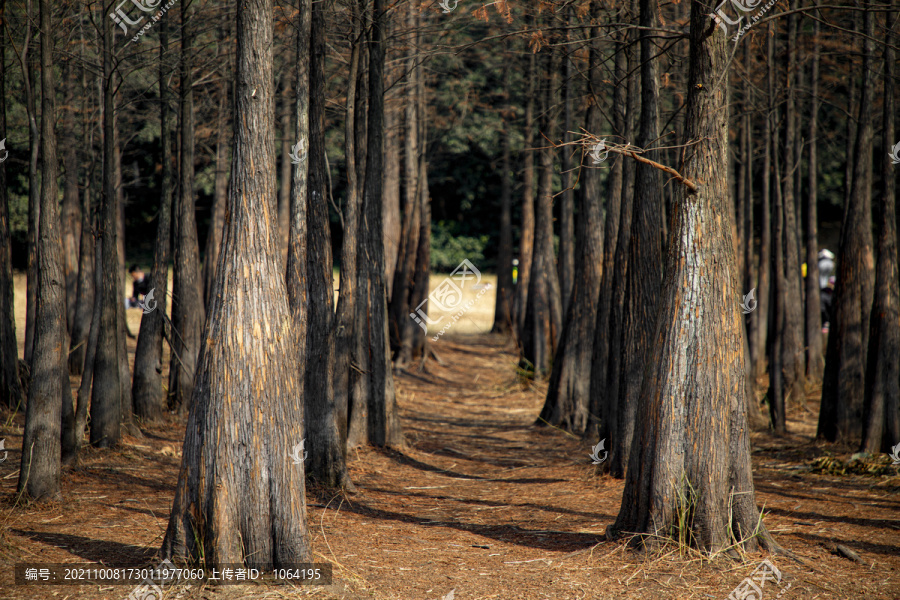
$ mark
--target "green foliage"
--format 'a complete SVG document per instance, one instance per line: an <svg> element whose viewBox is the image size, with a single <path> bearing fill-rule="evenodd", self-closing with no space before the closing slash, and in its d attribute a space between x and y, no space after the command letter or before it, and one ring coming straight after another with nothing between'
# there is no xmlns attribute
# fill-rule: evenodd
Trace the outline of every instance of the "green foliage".
<svg viewBox="0 0 900 600"><path fill-rule="evenodd" d="M484 250L489 238L488 234L475 237L458 234L458 223L440 221L432 224L431 247L431 268L433 272L439 272L450 273L466 258L480 269L486 265L484 257Z"/></svg>

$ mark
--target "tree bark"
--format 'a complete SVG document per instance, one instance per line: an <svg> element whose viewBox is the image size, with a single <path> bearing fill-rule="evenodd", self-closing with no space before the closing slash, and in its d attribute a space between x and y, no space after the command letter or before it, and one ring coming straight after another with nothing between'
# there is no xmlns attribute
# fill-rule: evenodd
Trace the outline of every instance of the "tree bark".
<svg viewBox="0 0 900 600"><path fill-rule="evenodd" d="M228 199L227 220L206 329L198 363L178 484L161 553L166 557L202 558L209 569L227 563L274 568L312 560L307 530L303 464L294 465L288 456L303 437L303 404L299 401L300 375L296 369L297 347L278 247L274 123L273 54L274 9L272 0L239 0L237 6L237 90L235 105L234 148L231 169L233 180Z"/></svg>
<svg viewBox="0 0 900 600"><path fill-rule="evenodd" d="M66 287L67 309L67 330L70 335L74 327L77 294L81 224L78 179L78 157L77 150L79 146L75 129L74 106L75 101L74 82L71 71L71 60L66 60L63 67L63 78L66 83L66 107L63 118L63 126L66 143L63 159L65 178L61 216L62 233L64 237L63 246L63 253Z"/></svg>
<svg viewBox="0 0 900 600"><path fill-rule="evenodd" d="M829 333L819 422L817 436L829 441L856 443L862 438L862 430L870 312L872 307L874 259L871 220L871 189L867 184L872 163L872 144L873 130L870 115L872 108L874 87L871 74L874 67L874 15L867 11L864 15L863 68L855 149L856 160L851 181L852 187L842 226L834 311L834 320Z"/></svg>
<svg viewBox="0 0 900 600"><path fill-rule="evenodd" d="M575 275L575 232L574 213L575 205L572 172L571 150L567 147L563 150L561 160L562 195L560 209L560 223L558 269L558 278L560 283L562 314L567 316ZM564 144L572 143L572 93L574 74L573 62L568 53L570 46L567 45L564 59L563 107L564 115ZM571 5L566 11L566 25L570 25ZM566 34L567 43L571 38L571 31L567 27Z"/></svg>
<svg viewBox="0 0 900 600"><path fill-rule="evenodd" d="M617 413L617 429L610 444L610 472L616 478L624 477L628 463L644 372L652 347L655 322L662 278L663 254L663 217L664 211L661 171L644 163L637 163L636 172L625 301L623 353L620 373L610 373L620 378ZM658 50L652 40L652 32L657 22L658 2L654 0L639 0L640 21L641 99L637 145L645 149L651 147L659 136L659 94L657 76L657 64L653 57ZM649 152L644 155L653 160L657 159L657 152Z"/></svg>
<svg viewBox="0 0 900 600"><path fill-rule="evenodd" d="M733 240L733 213L727 194L727 120L726 91L718 83L728 60L726 39L709 16L709 6L696 1L691 6L689 70L684 139L688 142L679 171L692 181L704 183L696 195L679 186L652 353L640 398L641 425L635 432L621 508L611 534L639 533L642 543L655 546L655 536L671 537L712 554L739 542L746 551L777 547L760 520L751 476L749 440L743 397L745 371L739 305L740 295ZM678 519L691 514L688 524Z"/></svg>
<svg viewBox="0 0 900 600"><path fill-rule="evenodd" d="M68 345L66 326L66 295L62 247L62 235L58 204L57 173L57 149L55 129L55 89L52 57L53 31L51 25L50 0L40 0L41 118L41 221L39 225L38 270L32 379L29 390L17 492L37 500L61 500L61 415L72 412L66 364ZM60 407L69 402L68 411Z"/></svg>
<svg viewBox="0 0 900 600"><path fill-rule="evenodd" d="M519 340L523 338L533 255L535 231L534 198L534 104L536 71L535 54L528 52L525 80L526 84L522 161L523 167L522 176L523 180L520 237L518 253L518 269L513 310L516 321L516 333Z"/></svg>
<svg viewBox="0 0 900 600"><path fill-rule="evenodd" d="M194 151L192 54L194 18L188 1L181 4L182 33L181 50L181 90L179 123L181 134L181 147L179 189L175 209L175 247L172 304L172 322L174 330L175 347L170 364L169 381L169 393L173 407L182 414L186 414L189 408L205 316L200 274L199 251L195 215L194 186Z"/></svg>
<svg viewBox="0 0 900 600"><path fill-rule="evenodd" d="M90 443L97 447L111 447L118 443L120 436L122 393L121 371L119 362L119 310L123 305L123 295L120 291L119 259L117 237L118 225L115 183L114 104L114 73L112 59L113 34L111 21L104 20L103 31L103 73L102 77L103 115L103 186L100 204L98 250L102 265L101 286L95 293L97 301L101 304L98 327L98 336L93 371L93 382L90 412Z"/></svg>
<svg viewBox="0 0 900 600"><path fill-rule="evenodd" d="M40 195L38 165L40 137L36 115L35 96L32 83L33 71L29 66L28 55L31 44L32 32L31 24L35 22L33 11L33 0L26 0L26 16L28 24L26 30L21 59L21 65L23 73L23 85L25 89L25 104L29 127L29 184L27 244L28 248L26 286L26 314L24 360L30 367L33 353L38 271L38 250L40 211Z"/></svg>
<svg viewBox="0 0 900 600"><path fill-rule="evenodd" d="M808 190L806 208L806 313L805 317L807 353L807 381L814 385L821 384L824 366L820 289L818 265L817 199L818 178L817 141L819 103L818 92L819 66L819 22L816 20L813 41L813 49L810 68L811 72L810 80L811 100L809 123Z"/></svg>
<svg viewBox="0 0 900 600"><path fill-rule="evenodd" d="M0 405L16 410L24 403L25 398L18 371L18 355L17 340L15 331L13 282L6 165L0 162ZM6 27L0 30L0 139L5 139L7 135L6 106L6 67L5 58L8 41ZM6 0L0 0L0 20L6 23Z"/></svg>
<svg viewBox="0 0 900 600"><path fill-rule="evenodd" d="M514 289L512 278L513 245L511 215L511 159L510 138L508 121L502 131L503 145L501 160L501 196L500 237L497 270L497 287L494 317L491 333L510 334L513 329L513 313L512 308Z"/></svg>
<svg viewBox="0 0 900 600"><path fill-rule="evenodd" d="M889 30L884 48L883 107L883 125L881 162L882 210L878 240L878 256L873 305L871 313L864 411L862 451L873 453L889 452L893 443L900 440L900 345L900 279L898 273L895 167L889 157L895 140L894 99L895 55L892 43L896 42L896 12L888 12L887 23L893 26L894 34Z"/></svg>
<svg viewBox="0 0 900 600"><path fill-rule="evenodd" d="M385 250L385 279L388 301L392 300L393 281L396 271L401 235L400 186L400 127L398 91L395 86L394 93L387 92L385 99L385 126L383 196L383 234ZM388 69L388 80L393 83L399 79L401 67L396 65ZM364 123L364 94L360 93L357 101L360 105L357 109L358 116ZM386 16L392 37L398 28L392 12ZM365 68L364 53L361 53L358 77L362 78ZM364 137L357 148L357 152L364 149ZM365 89L361 84L356 87L361 91ZM358 184L362 182L363 177L357 177Z"/></svg>
<svg viewBox="0 0 900 600"><path fill-rule="evenodd" d="M205 307L210 303L209 294L215 279L215 267L217 263L225 220L225 209L227 204L229 151L230 141L227 134L228 110L228 85L223 75L219 85L219 102L217 116L217 136L215 162L214 200L205 249L202 272ZM288 216L281 214L282 208L280 199L279 204L279 238L283 247L282 254L283 260L287 249L287 227ZM220 41L224 42L228 35L226 31L220 31ZM289 188L290 169L287 176Z"/></svg>
<svg viewBox="0 0 900 600"><path fill-rule="evenodd" d="M168 267L171 256L171 243L173 184L173 169L171 137L169 124L170 120L169 93L167 80L168 30L169 17L168 12L162 16L159 28L160 43L159 56L159 70L161 166L160 204L153 267L151 277L157 305L156 309L142 316L135 354L132 394L136 417L146 421L160 420L168 408L167 395L163 390L162 373L162 359L166 304L168 285ZM214 221L211 225L210 238L213 234Z"/></svg>
<svg viewBox="0 0 900 600"><path fill-rule="evenodd" d="M309 96L309 140L307 214L307 282L308 314L306 347L308 351L304 387L304 429L310 453L306 476L329 488L350 485L335 417L334 375L335 361L333 329L334 321L333 265L328 212L325 134L325 4L314 1L311 9Z"/></svg>
<svg viewBox="0 0 900 600"><path fill-rule="evenodd" d="M281 122L280 127L282 134L280 149L280 182L278 200L278 231L282 256L286 263L289 240L289 227L291 176L292 169L290 153L292 145L297 143L292 140L290 135L294 103L291 98L291 69L289 68L284 71L282 78L281 111Z"/></svg>
<svg viewBox="0 0 900 600"><path fill-rule="evenodd" d="M576 242L576 258L572 296L565 318L559 348L555 355L546 400L536 425L546 422L580 434L586 432L589 415L591 362L602 272L604 246L600 170L592 167L586 154L581 155L582 188L579 198L580 203ZM589 102L585 127L587 131L598 132L602 126L602 110L599 104L603 84L601 68L602 62L600 43L600 1L594 0L591 4L589 37L593 41L589 49Z"/></svg>

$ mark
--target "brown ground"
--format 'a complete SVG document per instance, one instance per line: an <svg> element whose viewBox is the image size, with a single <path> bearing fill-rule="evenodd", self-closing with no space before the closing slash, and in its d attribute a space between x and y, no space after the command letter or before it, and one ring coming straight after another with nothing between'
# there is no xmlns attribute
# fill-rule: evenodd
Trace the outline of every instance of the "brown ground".
<svg viewBox="0 0 900 600"><path fill-rule="evenodd" d="M526 388L517 378L512 348L496 337L454 335L455 326L434 345L444 365L429 363L426 373L398 374L397 383L402 422L409 446L400 452L364 448L351 453L349 467L359 493L350 496L309 492L309 528L316 560L334 564L335 583L327 588L246 586L175 588L165 598L221 600L308 597L321 599L482 600L725 599L767 556L750 554L741 562L719 556L712 561L674 546L649 554L636 553L619 541L604 541L604 531L619 511L623 482L595 474L589 458L590 444L558 430L531 426L543 403L543 388ZM83 449L78 465L63 472L63 503L14 507L24 417L4 414L0 431L10 455L0 466L0 566L0 598L125 599L131 586L14 586L12 566L16 563L104 562L111 565L153 562L165 530L180 459L183 425L176 422L144 429L144 438L127 438L117 450ZM900 480L897 467L878 467L882 475L825 475L814 471L813 462L829 455L845 461L851 455L813 442L816 403L810 402L810 410L795 406L788 416L790 435L779 440L767 434L753 435L753 460L758 502L765 507L765 522L780 544L800 558L769 557L784 575L780 587L770 582L763 592L767 600L791 584L781 599L900 599ZM831 554L825 546L833 541L858 552L865 565ZM832 473L841 462L829 462Z"/></svg>

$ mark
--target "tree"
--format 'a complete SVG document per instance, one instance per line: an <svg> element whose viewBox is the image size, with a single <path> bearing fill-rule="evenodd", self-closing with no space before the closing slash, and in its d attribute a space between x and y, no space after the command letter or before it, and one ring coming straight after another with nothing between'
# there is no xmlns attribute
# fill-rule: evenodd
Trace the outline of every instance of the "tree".
<svg viewBox="0 0 900 600"><path fill-rule="evenodd" d="M0 163L0 291L0 348L0 405L15 408L19 407L25 400L18 372L18 353L15 330L14 304L8 198L5 164ZM0 31L0 139L7 139L6 105L6 76L5 57L7 43L7 30L4 26ZM0 21L6 24L6 0L0 0Z"/></svg>
<svg viewBox="0 0 900 600"><path fill-rule="evenodd" d="M205 318L200 270L199 251L195 215L194 190L194 150L192 53L194 25L190 2L181 3L182 38L181 43L181 91L179 120L181 139L179 190L175 210L175 257L173 278L172 313L173 335L175 342L170 364L169 381L169 392L172 404L182 414L187 411L197 365L196 361L201 343L201 334Z"/></svg>
<svg viewBox="0 0 900 600"><path fill-rule="evenodd" d="M497 287L494 318L491 332L507 334L511 333L513 329L513 300L514 288L512 278L513 245L512 234L511 199L511 159L510 138L507 121L502 133L503 143L501 162L501 192L500 235L497 274Z"/></svg>
<svg viewBox="0 0 900 600"><path fill-rule="evenodd" d="M29 392L18 484L18 492L34 499L61 500L60 478L61 472L61 406L68 401L68 413L72 412L66 360L67 348L65 282L62 254L62 240L58 203L57 175L58 171L55 125L55 93L52 54L51 0L40 0L41 55L41 174L41 221L39 225L38 270L32 379ZM63 417L67 411L62 407Z"/></svg>
<svg viewBox="0 0 900 600"><path fill-rule="evenodd" d="M894 105L894 88L895 58L892 38L896 39L897 20L895 11L887 14L888 36L884 47L883 108L883 126L881 164L882 210L878 240L878 256L873 305L871 311L864 411L862 450L872 453L889 450L894 442L900 440L900 349L900 278L898 272L895 168L890 157L895 134Z"/></svg>
<svg viewBox="0 0 900 600"><path fill-rule="evenodd" d="M273 0L239 0L237 6L236 88L233 155L226 224L210 309L199 357L178 484L162 549L163 556L203 558L209 567L226 563L281 566L312 560L307 530L303 464L292 464L288 454L303 438L303 405L299 398L301 374L296 368L297 342L288 305L277 234L275 171L273 60Z"/></svg>
<svg viewBox="0 0 900 600"><path fill-rule="evenodd" d="M636 427L620 512L610 534L638 533L645 544L652 545L656 535L673 536L713 554L739 541L748 552L760 547L778 548L760 520L751 475L748 429L744 409L744 349L739 311L740 291L732 236L734 215L727 193L727 128L726 87L720 84L728 58L726 39L709 15L712 6L695 0L691 3L689 72L684 131L685 148L681 173L699 188L692 194L687 186L679 186L652 351L640 396L639 413L645 416ZM679 522L678 515L692 515L689 523Z"/></svg>
<svg viewBox="0 0 900 600"><path fill-rule="evenodd" d="M139 418L149 421L158 420L167 410L167 397L162 388L162 358L168 278L168 267L171 255L171 242L173 183L172 145L169 130L170 112L167 76L168 34L169 11L160 19L159 78L160 110L161 166L160 204L151 284L157 304L157 309L143 315L135 353L132 395L135 413Z"/></svg>
<svg viewBox="0 0 900 600"><path fill-rule="evenodd" d="M524 135L522 155L523 166L522 175L522 198L520 236L518 251L518 271L513 308L516 321L516 336L521 340L524 333L526 313L533 257L535 230L534 199L534 105L536 70L536 58L534 53L528 52L525 78L526 82L524 116ZM528 22L533 24L533 18Z"/></svg>
<svg viewBox="0 0 900 600"><path fill-rule="evenodd" d="M871 189L868 184L872 161L872 144L873 130L870 115L872 110L874 87L871 75L874 69L874 16L871 11L864 11L863 68L855 147L855 161L851 183L852 188L844 211L835 294L834 318L828 338L820 414L817 436L833 442L857 442L862 438L863 411L869 330L869 320L874 290L873 271L874 263L871 218Z"/></svg>
<svg viewBox="0 0 900 600"><path fill-rule="evenodd" d="M820 290L818 264L818 219L817 215L818 199L817 191L818 171L817 143L810 143L808 158L808 188L806 207L806 313L805 317L807 354L807 381L819 384L822 380L824 364ZM818 95L819 69L819 21L816 20L813 38L813 49L810 68L811 99L808 135L809 140L816 140L818 133L818 117L820 102Z"/></svg>

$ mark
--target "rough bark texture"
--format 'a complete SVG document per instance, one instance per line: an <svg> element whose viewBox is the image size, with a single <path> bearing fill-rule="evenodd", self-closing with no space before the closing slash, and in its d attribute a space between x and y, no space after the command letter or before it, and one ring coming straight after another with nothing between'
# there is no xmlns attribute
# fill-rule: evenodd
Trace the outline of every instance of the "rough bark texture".
<svg viewBox="0 0 900 600"><path fill-rule="evenodd" d="M228 86L223 75L219 88L219 103L217 117L217 136L215 162L214 200L205 249L202 273L205 306L209 305L209 294L215 279L215 268L220 250L225 218L225 209L227 202L229 151L230 141L227 130L228 110ZM279 232L283 260L287 249L287 236L288 216L281 214L282 208L279 199ZM227 32L220 33L222 39L227 38ZM287 176L289 181L290 169Z"/></svg>
<svg viewBox="0 0 900 600"><path fill-rule="evenodd" d="M289 225L292 160L290 156L291 149L297 142L292 139L291 130L292 116L295 105L291 96L291 69L287 68L282 75L282 92L280 96L281 106L280 130L282 134L280 149L280 171L278 201L278 235L280 242L279 247L282 257L286 262L289 240ZM220 126L219 130L220 134L224 128Z"/></svg>
<svg viewBox="0 0 900 600"><path fill-rule="evenodd" d="M764 148L762 174L761 211L758 279L757 297L764 303L751 314L751 335L755 341L754 346L756 350L753 359L752 371L754 382L762 377L766 371L768 334L773 306L771 299L772 294L771 239L771 179L770 172L771 166L772 124L773 100L770 88L768 95L767 116L764 128Z"/></svg>
<svg viewBox="0 0 900 600"><path fill-rule="evenodd" d="M396 268L401 236L400 185L400 117L399 86L393 85L391 90L386 93L384 114L385 126L383 196L383 233L385 252L385 280L388 300L392 300L393 280ZM397 81L401 75L402 68L398 61L392 61L394 66L388 68L388 78L391 84ZM360 93L357 99L359 105L357 113L364 123L364 86L358 85ZM392 12L387 17L392 38L398 28ZM358 76L362 77L365 70L364 53L361 53ZM358 145L357 151L364 150L364 137L358 141L363 143ZM357 178L358 183L362 183L362 178Z"/></svg>
<svg viewBox="0 0 900 600"><path fill-rule="evenodd" d="M870 312L872 307L874 259L871 220L871 191L868 181L872 163L872 143L873 131L871 117L874 88L872 73L874 69L874 15L867 10L864 15L864 51L859 118L856 140L856 160L851 181L852 190L845 211L842 229L835 295L834 318L829 334L818 431L818 436L831 441L858 443L862 436L863 408L865 385L866 356L868 345Z"/></svg>
<svg viewBox="0 0 900 600"><path fill-rule="evenodd" d="M17 491L33 499L61 500L60 478L61 472L61 401L69 403L68 413L72 411L70 394L64 393L68 383L66 355L68 349L66 325L66 296L62 244L63 234L59 216L57 178L57 148L55 130L55 94L52 55L52 36L49 0L40 0L41 49L40 53L42 110L41 115L41 221L39 225L38 272L32 380L30 385L22 445L22 454Z"/></svg>
<svg viewBox="0 0 900 600"><path fill-rule="evenodd" d="M726 39L709 15L713 6L694 1L691 7L689 72L684 138L688 143L679 172L702 186L696 195L680 186L676 202L652 355L640 399L640 413L644 416L635 435L620 512L610 534L643 533L639 540L652 545L655 536L671 537L713 554L739 541L747 551L762 546L774 549L774 542L760 522L751 475L749 439L742 395L744 388L744 346L741 333L740 290L733 243L733 212L727 194L727 112L724 87L717 84L727 63Z"/></svg>
<svg viewBox="0 0 900 600"><path fill-rule="evenodd" d="M162 374L162 359L166 304L168 285L168 267L171 257L171 242L173 183L172 143L169 123L170 119L169 94L167 82L168 26L168 12L163 15L160 24L159 77L161 142L161 167L160 202L153 267L151 273L156 309L142 316L135 354L132 393L135 413L138 418L148 421L159 420L168 408L167 396L163 389Z"/></svg>
<svg viewBox="0 0 900 600"><path fill-rule="evenodd" d="M571 148L566 147L561 154L561 174L563 190L560 208L560 218L558 276L560 284L562 313L567 314L575 276L575 232L574 213L575 205L573 183ZM563 136L566 144L572 143L572 93L574 73L573 63L568 54L568 45L564 62L563 102L564 120ZM567 41L570 40L571 30L567 30ZM570 5L566 15L572 14ZM567 25L570 22L567 15Z"/></svg>
<svg viewBox="0 0 900 600"><path fill-rule="evenodd" d="M817 207L818 170L817 151L818 119L819 106L818 91L819 67L819 22L816 20L810 69L811 100L808 137L813 143L809 143L808 172L809 190L807 194L806 211L806 310L805 319L807 358L807 368L806 375L808 383L819 384L822 380L824 365L820 288L817 256L818 252Z"/></svg>
<svg viewBox="0 0 900 600"><path fill-rule="evenodd" d="M355 427L352 413L348 444L368 442L376 446L399 446L403 444L390 361L390 353L387 326L387 310L384 282L384 247L382 237L382 194L384 87L384 0L374 0L372 6L372 35L369 54L369 76L367 153L362 216L358 235L360 242L358 260L357 307L358 341L354 361L358 368L351 372L351 411L366 412L365 428Z"/></svg>
<svg viewBox="0 0 900 600"><path fill-rule="evenodd" d="M519 339L523 338L533 255L535 228L534 202L534 105L536 70L536 56L530 51L527 58L525 105L522 162L523 167L522 174L522 200L520 234L518 253L518 272L515 290L514 313L516 321L516 333Z"/></svg>
<svg viewBox="0 0 900 600"><path fill-rule="evenodd" d="M540 153L540 168L538 190L538 200L535 217L535 242L524 325L521 338L523 368L533 369L535 378L547 378L562 330L562 311L560 287L553 246L552 188L554 149L543 143ZM542 110L543 114L542 133L547 139L555 140L557 124L556 107L559 59L558 50L550 49L548 58L547 80L542 91Z"/></svg>
<svg viewBox="0 0 900 600"><path fill-rule="evenodd" d="M342 446L335 421L333 320L334 316L333 266L328 213L325 135L325 4L313 1L310 41L311 63L309 81L309 146L307 206L307 290L308 306L306 371L304 386L304 429L310 453L306 476L327 487L336 487L349 484Z"/></svg>
<svg viewBox="0 0 900 600"><path fill-rule="evenodd" d="M623 353L620 372L610 374L620 378L617 412L617 427L610 442L610 472L616 478L624 477L628 462L644 372L651 351L662 277L663 257L663 216L662 179L660 170L639 162L636 166L636 175L625 300ZM652 39L652 30L657 21L658 3L654 0L639 0L640 17L641 99L637 145L642 148L649 148L659 136L657 64L653 57L659 52ZM647 152L646 157L652 160L659 160L658 152Z"/></svg>
<svg viewBox="0 0 900 600"><path fill-rule="evenodd" d="M507 125L502 133L503 141L501 164L501 191L500 236L497 269L497 287L494 318L491 333L509 334L512 330L513 320L512 306L514 289L512 278L513 245L512 234L511 199L511 177L510 138Z"/></svg>
<svg viewBox="0 0 900 600"><path fill-rule="evenodd" d="M78 179L78 166L79 162L77 150L80 146L75 128L74 109L74 79L71 72L71 59L64 62L62 77L66 84L65 108L62 126L64 130L65 150L63 154L63 163L65 173L61 220L63 239L63 255L65 272L67 307L67 330L70 335L74 325L77 294L81 224Z"/></svg>
<svg viewBox="0 0 900 600"><path fill-rule="evenodd" d="M87 341L91 325L95 295L94 276L96 233L95 207L91 205L91 189L89 185L84 190L82 201L81 228L79 258L78 279L76 289L77 300L75 309L71 340L71 349L68 357L69 373L78 377L84 372Z"/></svg>
<svg viewBox="0 0 900 600"><path fill-rule="evenodd" d="M194 184L194 146L192 70L192 30L194 26L190 3L184 2L181 6L182 35L181 48L181 94L179 123L181 134L180 167L179 189L175 209L174 239L175 249L173 277L172 314L173 334L175 345L170 364L169 383L169 393L172 406L184 415L188 410L197 366L197 358L201 343L201 335L205 318L200 271L199 250L195 217Z"/></svg>
<svg viewBox="0 0 900 600"><path fill-rule="evenodd" d="M896 13L890 12L886 21L894 26L893 36L889 31L884 49L883 124L882 151L879 157L881 164L882 210L878 240L878 256L873 305L871 314L865 396L862 450L872 453L889 452L894 443L900 442L900 339L900 280L898 272L895 190L896 167L889 157L895 139L894 100L895 56L891 40L896 41Z"/></svg>
<svg viewBox="0 0 900 600"><path fill-rule="evenodd" d="M202 557L208 568L228 563L243 563L248 566L282 566L313 560L307 532L303 464L293 464L289 455L303 437L303 404L300 399L300 376L296 368L297 347L278 249L273 84L273 0L239 0L237 7L237 86L232 167L233 181L229 194L226 225L203 345L200 354L176 494L161 553L166 557Z"/></svg>
<svg viewBox="0 0 900 600"><path fill-rule="evenodd" d="M8 200L8 193L6 179L6 167L5 162L0 164L0 405L15 409L22 405L25 399L18 372L18 354L14 315L14 304ZM0 32L0 139L7 138L5 66L6 47L8 43L7 31L4 27ZM0 0L0 19L5 23L6 13L6 0Z"/></svg>
<svg viewBox="0 0 900 600"><path fill-rule="evenodd" d="M103 181L99 215L98 255L100 259L102 286L94 293L100 306L96 352L94 359L92 397L90 408L90 444L99 447L108 447L119 443L120 432L122 386L120 381L118 316L119 308L123 303L120 291L119 261L117 247L117 216L115 187L114 126L112 47L113 42L112 23L104 21L103 32L103 175Z"/></svg>
<svg viewBox="0 0 900 600"><path fill-rule="evenodd" d="M27 25L20 62L23 73L23 85L25 89L25 104L29 126L29 188L27 244L28 250L26 284L26 314L24 360L30 367L33 353L38 270L38 244L40 213L40 196L38 164L40 136L36 114L35 97L32 81L34 76L33 69L29 68L28 56L31 44L32 30L31 24L35 22L33 11L33 0L26 0Z"/></svg>
<svg viewBox="0 0 900 600"><path fill-rule="evenodd" d="M537 423L547 422L580 434L587 430L590 399L590 376L595 323L597 317L604 248L600 170L592 167L592 161L586 153L581 154L581 175L582 183L577 230L576 258L572 298L567 311L559 346L554 359L546 400ZM586 117L586 130L597 133L602 128L602 110L599 104L602 92L601 51L599 46L600 28L600 2L595 0L591 4L591 37L594 41L590 47L589 62L590 102Z"/></svg>

